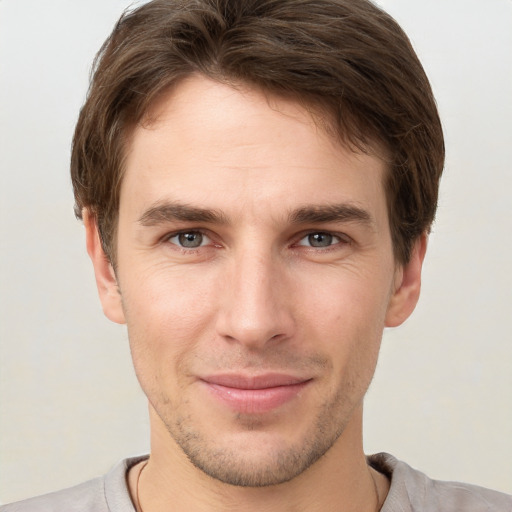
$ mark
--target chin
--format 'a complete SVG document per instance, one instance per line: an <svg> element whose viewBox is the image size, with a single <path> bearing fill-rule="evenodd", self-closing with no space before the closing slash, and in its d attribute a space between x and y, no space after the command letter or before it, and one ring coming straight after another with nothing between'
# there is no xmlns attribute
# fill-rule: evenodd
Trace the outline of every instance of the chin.
<svg viewBox="0 0 512 512"><path fill-rule="evenodd" d="M278 485L289 481L297 477L318 461L335 443L343 431L343 427L337 428L331 423L318 422L303 431L280 433L276 425L272 428L257 419L244 418L244 431L228 434L225 430L222 436L206 435L185 426L186 422L176 421L168 431L192 465L214 479L229 485L241 487L264 487Z"/></svg>

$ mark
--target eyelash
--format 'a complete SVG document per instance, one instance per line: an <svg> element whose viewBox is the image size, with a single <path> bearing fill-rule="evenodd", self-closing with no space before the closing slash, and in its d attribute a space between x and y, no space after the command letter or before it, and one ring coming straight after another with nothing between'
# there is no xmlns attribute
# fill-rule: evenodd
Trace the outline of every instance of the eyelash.
<svg viewBox="0 0 512 512"><path fill-rule="evenodd" d="M336 249L339 245L349 245L353 242L346 234L340 233L336 233L328 231L314 230L302 233L297 237L295 242L291 244L293 248L304 247L310 251L325 252ZM206 231L199 229L189 229L167 234L162 240L164 242L169 243L181 251L188 254L196 252L201 249L209 246L212 242L212 238ZM204 240L201 240L201 245L194 247L187 247L171 241L174 238L180 237L182 235L201 235L209 240L209 244L203 245ZM300 243L304 240L314 235L321 235L331 237L337 241L328 245L315 247L316 246ZM214 246L220 247L220 244L213 243Z"/></svg>
<svg viewBox="0 0 512 512"><path fill-rule="evenodd" d="M325 252L329 250L333 250L337 248L341 245L351 244L351 239L347 235L339 233L335 233L328 231L311 231L306 233L302 234L301 238L293 245L301 247L305 247L309 250L313 250ZM323 246L318 246L302 244L301 242L315 235L327 236L331 238L329 245ZM311 245L311 240L309 240L309 241Z"/></svg>
<svg viewBox="0 0 512 512"><path fill-rule="evenodd" d="M174 238L180 237L182 235L200 235L210 241L211 244L212 239L205 231L197 229L190 229L188 230L184 230L168 234L161 241L168 243L175 246L179 250L183 252L188 254L196 252L206 246L201 243L205 240L202 240L200 245L196 247L185 247L177 243L170 241Z"/></svg>

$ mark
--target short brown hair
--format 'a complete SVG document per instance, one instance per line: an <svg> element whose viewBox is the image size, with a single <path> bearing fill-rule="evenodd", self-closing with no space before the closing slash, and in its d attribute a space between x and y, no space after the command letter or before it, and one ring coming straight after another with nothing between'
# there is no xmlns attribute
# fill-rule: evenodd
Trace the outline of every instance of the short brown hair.
<svg viewBox="0 0 512 512"><path fill-rule="evenodd" d="M82 208L88 208L96 217L105 254L114 262L120 186L122 178L124 149L131 127L140 122L153 100L171 85L194 72L218 81L249 84L274 94L287 96L320 109L342 143L363 151L376 145L384 147L389 157L389 171L386 184L387 203L395 257L400 264L408 261L413 242L431 226L436 212L439 181L444 163L443 133L434 98L426 75L406 35L391 17L367 0L154 0L136 9L124 13L96 57L90 88L76 127L72 149L71 172L76 202L75 213L81 218Z"/></svg>

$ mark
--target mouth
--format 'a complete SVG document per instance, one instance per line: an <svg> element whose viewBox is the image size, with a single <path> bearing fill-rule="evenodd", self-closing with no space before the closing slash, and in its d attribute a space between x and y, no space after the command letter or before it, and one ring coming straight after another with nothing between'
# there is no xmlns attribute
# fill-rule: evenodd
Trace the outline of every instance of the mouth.
<svg viewBox="0 0 512 512"><path fill-rule="evenodd" d="M308 378L301 378L285 374L270 373L260 375L224 374L210 376L200 379L215 399L237 412L245 414L259 414L272 411L297 398L306 387L311 383L312 379Z"/></svg>

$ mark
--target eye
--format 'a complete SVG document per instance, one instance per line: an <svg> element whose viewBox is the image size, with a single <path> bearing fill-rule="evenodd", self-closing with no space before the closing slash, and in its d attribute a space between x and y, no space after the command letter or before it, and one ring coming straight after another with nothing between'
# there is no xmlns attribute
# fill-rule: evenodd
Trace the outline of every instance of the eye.
<svg viewBox="0 0 512 512"><path fill-rule="evenodd" d="M198 231L190 231L178 233L168 238L168 242L169 242L183 248L190 249L194 249L206 245L210 243L210 239L204 234Z"/></svg>
<svg viewBox="0 0 512 512"><path fill-rule="evenodd" d="M339 236L326 232L315 232L309 234L304 237L299 241L298 245L316 248L324 248L332 246L342 242L347 242Z"/></svg>

